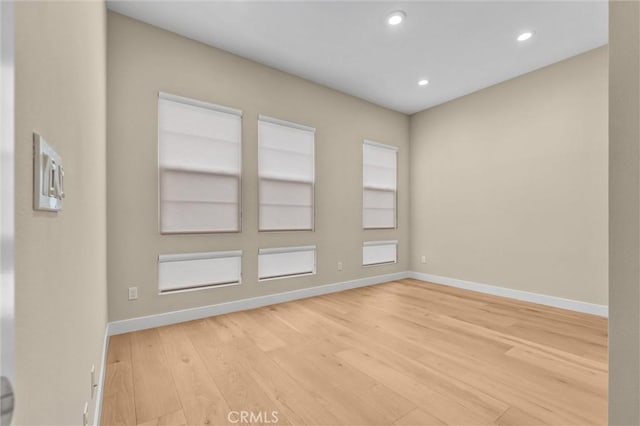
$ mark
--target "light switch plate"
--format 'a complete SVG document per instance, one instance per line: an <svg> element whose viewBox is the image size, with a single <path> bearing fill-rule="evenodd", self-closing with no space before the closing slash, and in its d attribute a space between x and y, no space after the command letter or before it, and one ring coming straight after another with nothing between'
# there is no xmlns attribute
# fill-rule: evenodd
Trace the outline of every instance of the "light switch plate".
<svg viewBox="0 0 640 426"><path fill-rule="evenodd" d="M33 142L34 150L34 176L33 180L34 184L34 210L57 211L61 210L63 206L64 190L64 170L61 157L55 152L39 134L35 133Z"/></svg>

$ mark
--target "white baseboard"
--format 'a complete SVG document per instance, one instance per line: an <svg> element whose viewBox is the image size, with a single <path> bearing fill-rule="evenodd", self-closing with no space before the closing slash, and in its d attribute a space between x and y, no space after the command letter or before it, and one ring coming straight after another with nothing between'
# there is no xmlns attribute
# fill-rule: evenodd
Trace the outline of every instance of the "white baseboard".
<svg viewBox="0 0 640 426"><path fill-rule="evenodd" d="M111 322L108 328L109 335L115 335L140 330L157 327L239 311L251 309L301 299L342 291L350 289L378 284L409 277L409 273L405 271L395 273L312 287L228 302L152 315Z"/></svg>
<svg viewBox="0 0 640 426"><path fill-rule="evenodd" d="M117 321L109 323L107 329L107 335L113 335L162 326L245 310L332 293L360 287L368 286L405 278L412 278L444 285L520 300L564 309L607 317L609 312L607 306L530 292L423 273L412 271L394 273L312 287L216 304Z"/></svg>
<svg viewBox="0 0 640 426"><path fill-rule="evenodd" d="M485 284L468 281L424 273L410 271L408 277L438 284L465 289L498 296L565 309L604 317L608 317L608 306L547 295Z"/></svg>
<svg viewBox="0 0 640 426"><path fill-rule="evenodd" d="M105 375L106 369L106 364L108 347L109 339L109 323L107 323L105 329L102 352L100 365L98 384L95 394L96 401L95 405L93 426L99 426L101 413L103 392Z"/></svg>

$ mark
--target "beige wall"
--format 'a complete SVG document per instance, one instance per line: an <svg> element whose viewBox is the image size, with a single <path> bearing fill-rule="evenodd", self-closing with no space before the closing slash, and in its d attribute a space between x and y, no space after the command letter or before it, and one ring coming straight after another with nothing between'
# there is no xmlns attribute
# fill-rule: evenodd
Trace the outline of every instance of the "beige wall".
<svg viewBox="0 0 640 426"><path fill-rule="evenodd" d="M405 270L408 266L409 187L408 180L408 117L174 34L110 12L108 16L108 261L109 317L111 321L193 307ZM158 90L243 110L243 232L239 234L187 235L159 235L157 205L157 100ZM257 233L257 114L263 114L316 127L316 232ZM244 250L243 285L160 296L157 289L157 258L158 254L223 250L240 249ZM362 142L365 138L399 146L399 230L363 231L361 220ZM313 276L257 283L257 248L315 244L318 248L318 273ZM396 239L400 240L398 265L365 268L361 267L361 242L366 239ZM127 288L131 286L139 286L139 300L127 301ZM338 261L344 262L344 271L337 272Z"/></svg>
<svg viewBox="0 0 640 426"><path fill-rule="evenodd" d="M610 2L610 90L609 207L610 221L609 234L610 258L609 293L610 306L609 315L609 424L614 425L640 425L640 119L640 2Z"/></svg>
<svg viewBox="0 0 640 426"><path fill-rule="evenodd" d="M80 424L86 400L92 413L95 404L90 395L90 368L94 363L99 372L106 320L106 200L105 177L106 14L104 3L18 2L16 9L16 342L16 378L17 408L15 424L60 425ZM56 214L32 210L32 134L35 130L43 135L62 157L66 173L64 210Z"/></svg>
<svg viewBox="0 0 640 426"><path fill-rule="evenodd" d="M608 69L607 48L603 47L411 116L411 267L414 271L607 305L607 143L607 81ZM426 255L426 264L421 263L422 255Z"/></svg>

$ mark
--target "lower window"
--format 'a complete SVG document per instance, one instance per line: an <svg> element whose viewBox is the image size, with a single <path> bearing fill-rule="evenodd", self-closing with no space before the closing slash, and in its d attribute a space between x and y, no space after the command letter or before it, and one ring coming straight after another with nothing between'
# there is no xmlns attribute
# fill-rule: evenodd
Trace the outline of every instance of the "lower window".
<svg viewBox="0 0 640 426"><path fill-rule="evenodd" d="M258 272L259 280L265 280L315 274L316 270L316 246L268 248L259 250L258 261Z"/></svg>
<svg viewBox="0 0 640 426"><path fill-rule="evenodd" d="M216 252L160 255L158 259L158 284L160 293L165 293L235 284L241 284L241 271L242 251L227 251L225 252Z"/></svg>
<svg viewBox="0 0 640 426"><path fill-rule="evenodd" d="M396 263L397 261L397 250L398 240L391 240L389 241L368 241L363 243L363 266L369 266Z"/></svg>

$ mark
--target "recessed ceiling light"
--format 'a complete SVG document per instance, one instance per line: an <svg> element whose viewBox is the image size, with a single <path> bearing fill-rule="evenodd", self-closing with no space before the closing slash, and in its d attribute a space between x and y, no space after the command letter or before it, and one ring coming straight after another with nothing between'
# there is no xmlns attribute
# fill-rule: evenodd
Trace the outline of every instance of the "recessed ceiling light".
<svg viewBox="0 0 640 426"><path fill-rule="evenodd" d="M398 25L403 22L406 16L405 12L401 11L395 11L390 14L387 19L387 23L392 26L394 26Z"/></svg>
<svg viewBox="0 0 640 426"><path fill-rule="evenodd" d="M418 85L423 86L425 86L429 84L429 81L425 79L422 79L418 81Z"/></svg>
<svg viewBox="0 0 640 426"><path fill-rule="evenodd" d="M517 38L518 41L521 42L528 40L533 36L533 32L528 31L520 34Z"/></svg>

